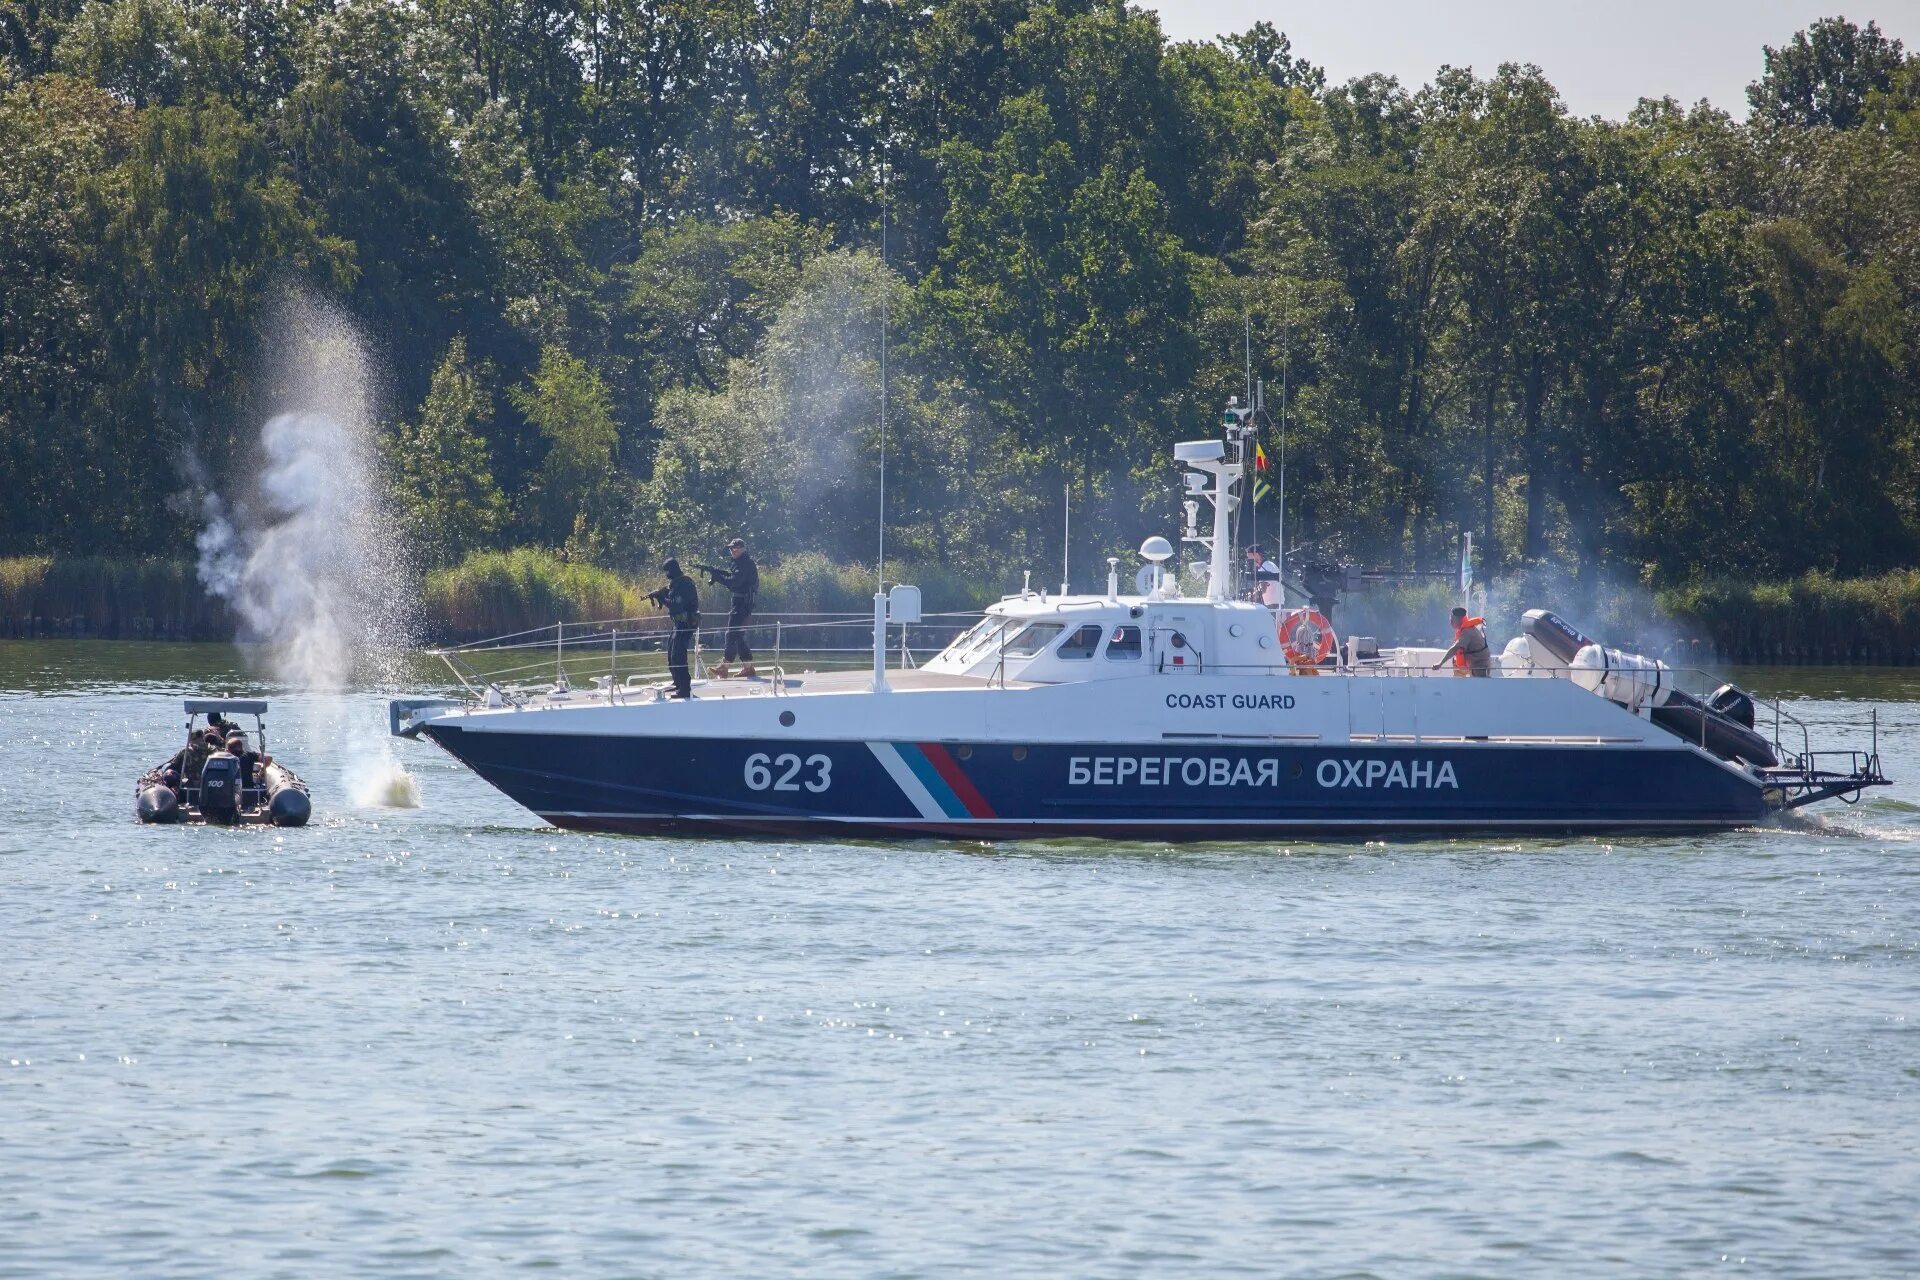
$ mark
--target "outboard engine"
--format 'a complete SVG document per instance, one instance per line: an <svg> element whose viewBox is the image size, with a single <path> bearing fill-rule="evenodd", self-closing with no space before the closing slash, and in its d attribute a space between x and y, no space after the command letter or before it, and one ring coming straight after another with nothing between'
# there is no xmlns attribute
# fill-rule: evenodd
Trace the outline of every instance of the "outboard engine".
<svg viewBox="0 0 1920 1280"><path fill-rule="evenodd" d="M202 816L209 822L231 824L238 820L242 787L240 760L232 754L223 751L210 754L202 765L199 793L199 806Z"/></svg>
<svg viewBox="0 0 1920 1280"><path fill-rule="evenodd" d="M1756 708L1751 696L1735 685L1728 683L1716 688L1708 699L1708 705L1721 715L1735 721L1747 729L1753 729L1756 721Z"/></svg>
<svg viewBox="0 0 1920 1280"><path fill-rule="evenodd" d="M268 799L267 809L270 822L275 826L288 827L303 827L309 819L311 810L310 796L292 773L276 763L265 765L263 772L263 781Z"/></svg>
<svg viewBox="0 0 1920 1280"><path fill-rule="evenodd" d="M136 815L141 823L174 823L180 819L179 797L174 790L161 782L153 782L139 788L136 798Z"/></svg>

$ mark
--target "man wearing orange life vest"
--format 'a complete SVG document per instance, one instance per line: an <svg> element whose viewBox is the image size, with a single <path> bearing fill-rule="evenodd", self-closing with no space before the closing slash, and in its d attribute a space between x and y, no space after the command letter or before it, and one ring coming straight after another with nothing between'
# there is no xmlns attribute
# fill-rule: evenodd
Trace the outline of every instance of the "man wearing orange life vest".
<svg viewBox="0 0 1920 1280"><path fill-rule="evenodd" d="M1452 660L1456 676L1489 677L1491 672L1491 654L1484 632L1484 619L1480 617L1469 617L1465 608L1455 606L1451 616L1456 638L1455 642L1434 665L1433 669L1438 670Z"/></svg>

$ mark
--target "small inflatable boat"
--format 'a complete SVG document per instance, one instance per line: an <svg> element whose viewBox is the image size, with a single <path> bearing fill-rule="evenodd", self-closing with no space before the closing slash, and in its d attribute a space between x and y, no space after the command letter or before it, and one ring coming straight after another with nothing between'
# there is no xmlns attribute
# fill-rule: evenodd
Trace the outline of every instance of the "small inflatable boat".
<svg viewBox="0 0 1920 1280"><path fill-rule="evenodd" d="M268 824L283 827L305 826L312 812L308 787L297 775L267 754L264 721L268 706L265 700L189 699L184 702L186 717L186 746L172 758L148 771L136 784L136 816L141 823ZM251 715L255 722L251 733L227 718L228 714ZM228 748L238 738L238 751Z"/></svg>
<svg viewBox="0 0 1920 1280"><path fill-rule="evenodd" d="M1673 687L1670 671L1663 662L1601 646L1559 616L1542 608L1525 612L1521 625L1528 641L1527 658L1537 666L1543 663L1567 669L1578 684L1636 711L1644 702L1653 723L1721 758L1769 770L1781 764L1776 747L1755 728L1756 709L1753 697L1734 684L1724 684L1702 699Z"/></svg>

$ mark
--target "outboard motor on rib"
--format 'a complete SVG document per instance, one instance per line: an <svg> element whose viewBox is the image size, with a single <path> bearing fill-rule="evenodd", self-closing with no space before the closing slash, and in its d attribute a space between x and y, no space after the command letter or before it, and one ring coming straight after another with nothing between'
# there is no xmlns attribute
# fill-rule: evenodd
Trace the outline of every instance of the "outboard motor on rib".
<svg viewBox="0 0 1920 1280"><path fill-rule="evenodd" d="M240 758L223 751L208 755L201 766L197 800L199 811L206 821L222 825L230 825L237 821L240 812L242 783Z"/></svg>

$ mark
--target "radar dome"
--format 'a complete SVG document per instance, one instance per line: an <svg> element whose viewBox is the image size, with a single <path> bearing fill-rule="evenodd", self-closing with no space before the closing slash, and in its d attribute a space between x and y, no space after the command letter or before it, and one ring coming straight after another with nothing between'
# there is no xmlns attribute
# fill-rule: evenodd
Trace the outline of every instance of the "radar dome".
<svg viewBox="0 0 1920 1280"><path fill-rule="evenodd" d="M1173 547L1166 538L1156 535L1148 538L1142 543L1139 552L1142 558L1156 564L1164 562L1174 554Z"/></svg>

